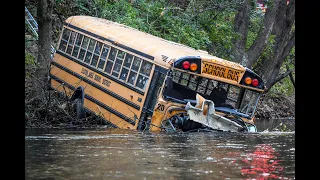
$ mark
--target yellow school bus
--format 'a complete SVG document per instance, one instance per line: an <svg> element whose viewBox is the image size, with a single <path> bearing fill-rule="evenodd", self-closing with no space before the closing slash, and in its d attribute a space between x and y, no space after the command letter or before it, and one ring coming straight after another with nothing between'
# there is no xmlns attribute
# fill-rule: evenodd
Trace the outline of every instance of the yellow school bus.
<svg viewBox="0 0 320 180"><path fill-rule="evenodd" d="M251 70L236 63L213 56L202 50L197 50L187 46L160 38L127 26L103 19L89 16L72 16L65 20L59 42L50 70L50 84L52 88L68 96L77 106L77 118L83 118L83 112L89 112L101 117L108 123L115 127L126 129L145 130L154 132L165 131L187 131L199 129L212 129L222 131L238 131L255 132L254 115L260 96L264 91L264 84L261 78Z"/></svg>

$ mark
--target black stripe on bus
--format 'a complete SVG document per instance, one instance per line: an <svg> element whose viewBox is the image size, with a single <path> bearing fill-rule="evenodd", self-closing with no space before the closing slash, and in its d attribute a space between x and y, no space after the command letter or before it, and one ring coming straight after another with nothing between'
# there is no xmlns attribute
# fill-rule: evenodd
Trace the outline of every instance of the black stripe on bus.
<svg viewBox="0 0 320 180"><path fill-rule="evenodd" d="M104 119L104 120L107 124L108 125L114 128L118 128L118 126L117 126L111 122L106 120L102 117L100 115L100 117ZM82 108L87 112L91 113L92 114L96 114L94 112L89 109L85 107ZM62 92L58 91L56 92L63 96L66 95ZM67 87L71 89L75 87L72 86ZM50 88L54 89L51 85L50 83ZM67 86L70 84L66 85Z"/></svg>
<svg viewBox="0 0 320 180"><path fill-rule="evenodd" d="M114 114L120 118L123 119L132 125L135 125L135 122L133 120L119 112L115 110L101 102L91 96L90 96L86 94L85 93L85 98L102 107L107 110L113 114Z"/></svg>
<svg viewBox="0 0 320 180"><path fill-rule="evenodd" d="M92 81L91 81L87 78L86 78L75 72L53 61L52 64L74 76L80 79L96 88L113 97L125 103L138 110L140 110L140 106L130 101L115 93L105 88L100 85L97 84Z"/></svg>
<svg viewBox="0 0 320 180"><path fill-rule="evenodd" d="M132 125L135 125L135 122L133 120L119 112L115 110L101 102L89 95L85 94L85 98L89 100L102 107L113 114L114 114L120 118L123 119ZM77 89L75 87L68 83L55 76L51 74L50 77L55 80L61 84L62 84L68 87L69 89L73 90Z"/></svg>
<svg viewBox="0 0 320 180"><path fill-rule="evenodd" d="M103 119L105 120L104 121L108 124L106 125L110 126L114 128L118 128L118 126L117 126L111 122L106 120L102 117L103 116L97 115ZM86 109L84 110L92 114L96 114L96 113L85 107L82 108Z"/></svg>
<svg viewBox="0 0 320 180"><path fill-rule="evenodd" d="M56 53L61 55L83 66L84 66L89 69L95 72L96 73L100 74L102 76L112 80L113 81L126 87L142 95L144 95L144 92L133 87L111 76L97 70L96 68L92 67L89 65L83 62L78 60L71 56L66 54L65 53L60 51L61 50L57 50ZM51 61L54 62L56 61Z"/></svg>
<svg viewBox="0 0 320 180"><path fill-rule="evenodd" d="M154 57L145 53L142 52L129 47L119 43L116 43L116 42L112 40L98 35L83 29L78 27L65 22L64 21L64 25L68 27L70 27L84 33L99 39L101 40L105 40L112 43L113 44L124 49L139 55L149 59L154 60Z"/></svg>

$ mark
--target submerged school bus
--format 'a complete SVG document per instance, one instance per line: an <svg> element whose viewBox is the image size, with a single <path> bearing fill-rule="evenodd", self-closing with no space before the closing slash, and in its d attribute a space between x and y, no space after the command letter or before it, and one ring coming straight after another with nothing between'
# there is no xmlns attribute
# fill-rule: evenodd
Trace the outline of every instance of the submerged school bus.
<svg viewBox="0 0 320 180"><path fill-rule="evenodd" d="M254 122L254 115L260 96L264 91L264 84L261 78L251 70L236 63L213 56L204 51L198 50L151 35L121 24L90 16L71 16L64 23L58 48L51 63L50 75L51 87L69 96L71 101L76 103L78 118L82 118L85 111L96 114L115 127L126 129L148 130L153 132L166 131L189 131L201 129L211 129L221 131L244 132L257 132Z"/></svg>

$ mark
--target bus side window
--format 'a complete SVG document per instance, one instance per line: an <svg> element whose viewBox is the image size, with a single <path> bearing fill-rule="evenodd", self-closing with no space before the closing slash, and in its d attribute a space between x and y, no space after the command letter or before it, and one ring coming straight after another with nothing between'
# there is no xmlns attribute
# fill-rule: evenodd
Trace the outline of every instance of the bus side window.
<svg viewBox="0 0 320 180"><path fill-rule="evenodd" d="M80 47L80 46L82 42L83 35L81 34L77 34L77 36L74 47L72 54L72 56L73 56L77 58L78 56L79 51Z"/></svg>
<svg viewBox="0 0 320 180"><path fill-rule="evenodd" d="M123 62L123 59L126 53L120 50L118 50L117 57L113 68L113 72L112 75L116 77L118 77L120 72L121 67Z"/></svg>
<svg viewBox="0 0 320 180"><path fill-rule="evenodd" d="M76 36L76 32L72 31L71 32L69 40L67 49L66 53L70 54L71 56L72 51Z"/></svg>
<svg viewBox="0 0 320 180"><path fill-rule="evenodd" d="M92 59L93 52L96 42L95 40L90 38L90 40L88 48L84 62L89 63L91 62L91 57Z"/></svg>
<svg viewBox="0 0 320 180"><path fill-rule="evenodd" d="M128 83L132 84L133 85L135 84L136 76L137 78L138 71L140 67L141 61L141 59L137 57L134 57L133 64L132 62L131 70L129 76Z"/></svg>
<svg viewBox="0 0 320 180"><path fill-rule="evenodd" d="M103 43L103 48L99 63L98 62L98 67L99 69L103 69L105 65L107 54L108 56L109 49L110 47L104 44Z"/></svg>
<svg viewBox="0 0 320 180"><path fill-rule="evenodd" d="M87 47L89 42L89 38L86 36L84 36L81 46L81 49L79 54L78 59L83 60L84 57L86 52Z"/></svg>
<svg viewBox="0 0 320 180"><path fill-rule="evenodd" d="M116 56L117 51L118 50L113 47L111 47L111 48L108 59L107 64L104 71L110 74L112 69L114 60Z"/></svg>
<svg viewBox="0 0 320 180"><path fill-rule="evenodd" d="M148 83L149 78L152 66L153 65L149 62L145 60L143 60L143 62L141 66L138 78L136 85L138 87L144 90L146 87L146 86Z"/></svg>
<svg viewBox="0 0 320 180"><path fill-rule="evenodd" d="M127 79L127 78L129 71L130 68L132 63L133 55L127 53L125 59L123 63L123 66L121 71L120 78L121 80L126 81Z"/></svg>
<svg viewBox="0 0 320 180"><path fill-rule="evenodd" d="M64 51L66 50L68 39L69 41L70 34L70 30L69 30L65 28L64 29L62 35L61 41L60 43L59 50Z"/></svg>

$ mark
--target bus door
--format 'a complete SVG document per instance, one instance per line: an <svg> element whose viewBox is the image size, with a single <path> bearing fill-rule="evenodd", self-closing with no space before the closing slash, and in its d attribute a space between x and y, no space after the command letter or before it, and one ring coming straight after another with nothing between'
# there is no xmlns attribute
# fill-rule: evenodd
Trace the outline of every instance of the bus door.
<svg viewBox="0 0 320 180"><path fill-rule="evenodd" d="M148 120L150 120L153 114L154 108L157 102L160 91L166 77L168 70L162 67L156 65L155 68L148 92L146 98L145 103L144 103L138 127L138 130L142 130L145 129Z"/></svg>

